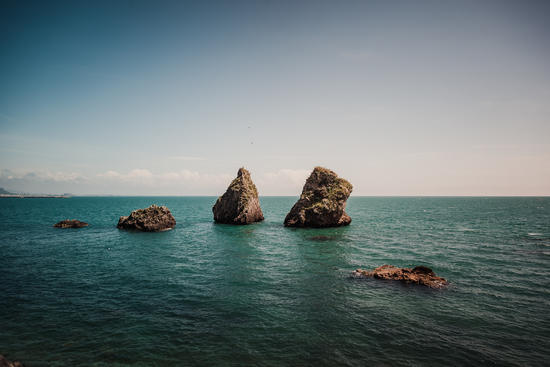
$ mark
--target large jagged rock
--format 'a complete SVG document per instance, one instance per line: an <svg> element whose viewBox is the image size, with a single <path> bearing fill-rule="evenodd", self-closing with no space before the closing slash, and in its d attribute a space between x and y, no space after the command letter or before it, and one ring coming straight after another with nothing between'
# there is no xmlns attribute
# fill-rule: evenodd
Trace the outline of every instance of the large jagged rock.
<svg viewBox="0 0 550 367"><path fill-rule="evenodd" d="M121 229L132 229L149 232L165 231L174 228L176 224L175 219L168 208L164 206L151 205L150 207L143 209L133 210L129 216L121 216L118 223L117 227Z"/></svg>
<svg viewBox="0 0 550 367"><path fill-rule="evenodd" d="M352 219L345 213L346 201L350 195L353 188L352 184L344 179L338 177L336 173L328 169L321 167L315 167L305 184L300 198L295 204L285 218L284 225L288 227L313 227L317 228L349 225Z"/></svg>
<svg viewBox="0 0 550 367"><path fill-rule="evenodd" d="M355 278L372 278L390 280L396 280L408 283L412 283L427 286L431 288L441 288L447 285L448 281L441 277L436 276L432 269L425 266L417 266L414 268L401 268L390 265L383 265L371 271L359 269L352 272L351 276Z"/></svg>
<svg viewBox="0 0 550 367"><path fill-rule="evenodd" d="M233 180L224 194L218 198L212 209L215 221L220 223L233 224L247 224L255 222L262 221L264 217L260 206L257 189L252 180L249 172L244 168L240 168L237 173L237 177Z"/></svg>
<svg viewBox="0 0 550 367"><path fill-rule="evenodd" d="M0 355L0 367L24 367L23 363L22 363L18 361L11 361L7 359L2 355Z"/></svg>
<svg viewBox="0 0 550 367"><path fill-rule="evenodd" d="M55 226L52 227L61 228L81 228L89 225L88 224L88 223L73 219L71 220L67 219L59 222L53 225Z"/></svg>

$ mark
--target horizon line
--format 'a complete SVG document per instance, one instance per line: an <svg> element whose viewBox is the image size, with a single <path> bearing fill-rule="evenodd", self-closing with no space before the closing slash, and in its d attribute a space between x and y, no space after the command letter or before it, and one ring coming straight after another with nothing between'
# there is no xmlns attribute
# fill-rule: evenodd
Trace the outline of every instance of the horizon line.
<svg viewBox="0 0 550 367"><path fill-rule="evenodd" d="M494 194L480 195L441 195L420 194L416 195L352 195L349 197L373 197L371 198L379 197L412 197L410 198L419 197L434 197L451 198L455 197L458 198L462 197L466 198L471 197L496 197L507 198L522 197L545 198L550 197L550 195L498 195ZM195 195L164 195L166 194L135 195L102 194L70 194L69 197L218 197L221 195L205 195L201 194ZM298 197L301 195L259 195L260 198L265 197Z"/></svg>

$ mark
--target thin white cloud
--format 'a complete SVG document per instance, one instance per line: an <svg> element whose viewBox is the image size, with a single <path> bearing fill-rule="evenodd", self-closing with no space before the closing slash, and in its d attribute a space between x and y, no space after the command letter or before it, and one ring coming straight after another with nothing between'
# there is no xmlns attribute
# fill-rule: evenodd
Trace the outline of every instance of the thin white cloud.
<svg viewBox="0 0 550 367"><path fill-rule="evenodd" d="M185 184L190 183L208 186L215 186L221 184L229 183L231 179L231 176L227 174L214 174L200 173L196 171L186 170L171 172L158 173L153 173L147 169L134 169L126 173L122 173L111 170L98 174L97 177L113 181L123 182L137 184L145 184L159 186L169 186L177 184Z"/></svg>
<svg viewBox="0 0 550 367"><path fill-rule="evenodd" d="M136 168L128 171L109 170L88 178L76 172L45 171L0 170L0 187L14 188L18 191L39 192L87 192L115 194L158 194L162 193L178 195L198 194L207 195L218 195L224 192L235 175L224 173L216 174L199 172L186 169L178 171L155 172L145 168ZM253 177L261 195L299 195L303 185L311 170L307 169L292 169L284 168Z"/></svg>
<svg viewBox="0 0 550 367"><path fill-rule="evenodd" d="M187 170L164 172L155 172L145 168L136 168L128 171L110 170L88 177L72 172L48 171L40 171L0 169L0 186L14 192L57 193L70 192L76 194L103 194L126 195L219 195L224 192L234 176L227 174L213 174Z"/></svg>
<svg viewBox="0 0 550 367"><path fill-rule="evenodd" d="M115 171L110 170L103 173L101 173L97 175L98 177L113 178L117 178L121 177L121 174Z"/></svg>
<svg viewBox="0 0 550 367"><path fill-rule="evenodd" d="M202 161L207 159L203 157L191 156L171 156L167 158L172 160L189 161Z"/></svg>
<svg viewBox="0 0 550 367"><path fill-rule="evenodd" d="M303 185L305 180L311 172L311 170L305 169L281 169L275 172L269 172L264 175L265 179L267 180L280 181L284 181L285 183L289 183L293 185Z"/></svg>
<svg viewBox="0 0 550 367"><path fill-rule="evenodd" d="M311 169L291 169L285 168L277 171L264 173L256 182L261 195L299 195L305 181L311 172Z"/></svg>
<svg viewBox="0 0 550 367"><path fill-rule="evenodd" d="M4 180L29 180L42 181L65 182L74 182L87 180L87 178L79 173L71 172L52 171L44 170L31 171L27 170L15 170L2 169L0 172L0 178Z"/></svg>
<svg viewBox="0 0 550 367"><path fill-rule="evenodd" d="M129 172L124 174L116 171L110 170L104 173L97 174L98 177L110 179L123 180L146 179L153 178L153 174L149 170L145 169L134 169Z"/></svg>

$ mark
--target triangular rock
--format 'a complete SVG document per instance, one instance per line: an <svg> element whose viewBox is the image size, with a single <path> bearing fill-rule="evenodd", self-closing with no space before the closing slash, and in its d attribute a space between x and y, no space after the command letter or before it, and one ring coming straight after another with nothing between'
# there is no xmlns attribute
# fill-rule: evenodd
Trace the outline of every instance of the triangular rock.
<svg viewBox="0 0 550 367"><path fill-rule="evenodd" d="M353 186L346 180L338 177L336 173L328 169L321 167L315 167L305 184L300 198L292 208L285 218L284 225L291 227L330 227L347 225L351 223L351 219L345 212L346 201L351 194Z"/></svg>
<svg viewBox="0 0 550 367"><path fill-rule="evenodd" d="M218 198L212 209L215 222L230 224L247 224L263 220L264 218L260 205L257 190L250 176L250 173L244 168L240 168L236 178L232 181L227 190L223 195Z"/></svg>

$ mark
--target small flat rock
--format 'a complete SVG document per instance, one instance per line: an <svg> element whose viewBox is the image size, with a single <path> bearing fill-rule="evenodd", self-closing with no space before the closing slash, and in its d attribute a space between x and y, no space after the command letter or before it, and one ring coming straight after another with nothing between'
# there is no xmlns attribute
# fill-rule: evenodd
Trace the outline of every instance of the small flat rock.
<svg viewBox="0 0 550 367"><path fill-rule="evenodd" d="M120 229L130 229L148 232L156 232L168 230L174 228L176 224L175 219L168 208L164 206L151 205L150 207L143 209L133 210L129 216L120 216L117 227Z"/></svg>

